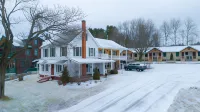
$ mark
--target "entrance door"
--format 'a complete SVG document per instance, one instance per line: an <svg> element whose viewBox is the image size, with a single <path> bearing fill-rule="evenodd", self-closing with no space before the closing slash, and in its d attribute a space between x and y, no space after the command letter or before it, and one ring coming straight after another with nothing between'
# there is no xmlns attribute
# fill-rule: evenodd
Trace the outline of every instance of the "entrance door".
<svg viewBox="0 0 200 112"><path fill-rule="evenodd" d="M186 56L186 61L192 61L192 56Z"/></svg>
<svg viewBox="0 0 200 112"><path fill-rule="evenodd" d="M54 64L52 64L51 67L51 75L54 75Z"/></svg>

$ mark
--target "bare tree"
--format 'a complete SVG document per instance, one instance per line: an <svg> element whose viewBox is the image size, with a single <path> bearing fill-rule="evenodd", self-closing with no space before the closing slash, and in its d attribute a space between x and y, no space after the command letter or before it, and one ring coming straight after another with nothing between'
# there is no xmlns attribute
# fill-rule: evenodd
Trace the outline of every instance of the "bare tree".
<svg viewBox="0 0 200 112"><path fill-rule="evenodd" d="M177 45L178 40L178 36L181 25L181 21L178 19L171 19L170 23L170 27L172 31L173 37L172 35L172 40L174 43L174 45Z"/></svg>
<svg viewBox="0 0 200 112"><path fill-rule="evenodd" d="M193 20L191 18L187 18L184 22L184 28L182 34L183 32L182 36L183 35L185 39L186 37L186 45L189 45L192 41L193 43L194 37L196 37L198 32L197 31L197 27Z"/></svg>
<svg viewBox="0 0 200 112"><path fill-rule="evenodd" d="M10 5L8 9L8 5L9 1L7 0L0 0L0 21L1 21L5 38L1 39L1 47L3 50L2 55L0 59L0 98L4 97L5 83L5 77L7 65L19 54L26 50L31 41L35 38L45 36L43 37L47 37L51 42L51 35L57 35L59 32L70 31L70 30L74 23L82 19L84 16L81 10L80 9L63 7L58 6L53 9L41 7L40 8L38 4L32 5L36 0L11 0L15 2L13 7L12 7L10 11L7 10L10 8ZM16 34L13 33L12 25L13 26L17 25L16 24L16 23L12 17L15 13L20 12L18 11L23 11L24 15L29 23L30 26L28 34L24 32L24 35L27 39L26 43L23 48L14 53L9 59L8 56L11 52L13 41L13 39ZM29 5L31 4L32 6Z"/></svg>
<svg viewBox="0 0 200 112"><path fill-rule="evenodd" d="M165 20L161 26L160 30L164 37L164 45L167 46L168 45L168 41L171 34L171 31L169 23L166 21Z"/></svg>
<svg viewBox="0 0 200 112"><path fill-rule="evenodd" d="M154 23L150 20L145 21L144 19L138 18L140 19L136 19L129 21L127 21L123 24L121 25L124 26L120 28L123 28L119 31L124 35L126 35L128 42L128 46L135 49L135 50L139 55L139 60L142 61L142 56L145 54L149 47L153 46L153 40L159 36L156 37L155 33L156 29ZM154 40L158 42L159 39Z"/></svg>

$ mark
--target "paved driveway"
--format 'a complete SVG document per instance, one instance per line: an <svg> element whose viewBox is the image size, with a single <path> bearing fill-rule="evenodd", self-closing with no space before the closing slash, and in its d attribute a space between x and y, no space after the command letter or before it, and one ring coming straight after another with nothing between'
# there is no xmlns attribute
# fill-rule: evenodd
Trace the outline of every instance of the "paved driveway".
<svg viewBox="0 0 200 112"><path fill-rule="evenodd" d="M103 86L107 86L106 90L96 95L84 100L76 105L64 110L59 111L62 112L166 112L180 88L197 85L200 85L199 80L200 82L200 71L199 73L200 64L157 64L153 65L150 65L154 68L144 72L126 71L120 72L121 74L116 76L112 76L112 79L108 80L108 84Z"/></svg>

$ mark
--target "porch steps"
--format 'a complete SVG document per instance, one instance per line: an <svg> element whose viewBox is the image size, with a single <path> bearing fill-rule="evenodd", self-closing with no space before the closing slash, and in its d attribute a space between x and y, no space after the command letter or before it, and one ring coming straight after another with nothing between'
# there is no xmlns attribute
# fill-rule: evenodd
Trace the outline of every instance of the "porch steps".
<svg viewBox="0 0 200 112"><path fill-rule="evenodd" d="M46 82L50 80L51 76L47 77L45 77L41 79L38 81L36 82L41 83Z"/></svg>

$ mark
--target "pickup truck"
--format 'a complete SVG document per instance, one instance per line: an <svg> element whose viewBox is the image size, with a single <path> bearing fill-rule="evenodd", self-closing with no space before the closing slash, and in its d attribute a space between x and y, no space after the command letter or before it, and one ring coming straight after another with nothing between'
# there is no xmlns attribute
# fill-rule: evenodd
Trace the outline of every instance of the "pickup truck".
<svg viewBox="0 0 200 112"><path fill-rule="evenodd" d="M126 71L131 70L135 70L139 72L139 71L143 71L148 67L144 66L140 66L140 64L127 64L129 65L125 65L124 68Z"/></svg>

